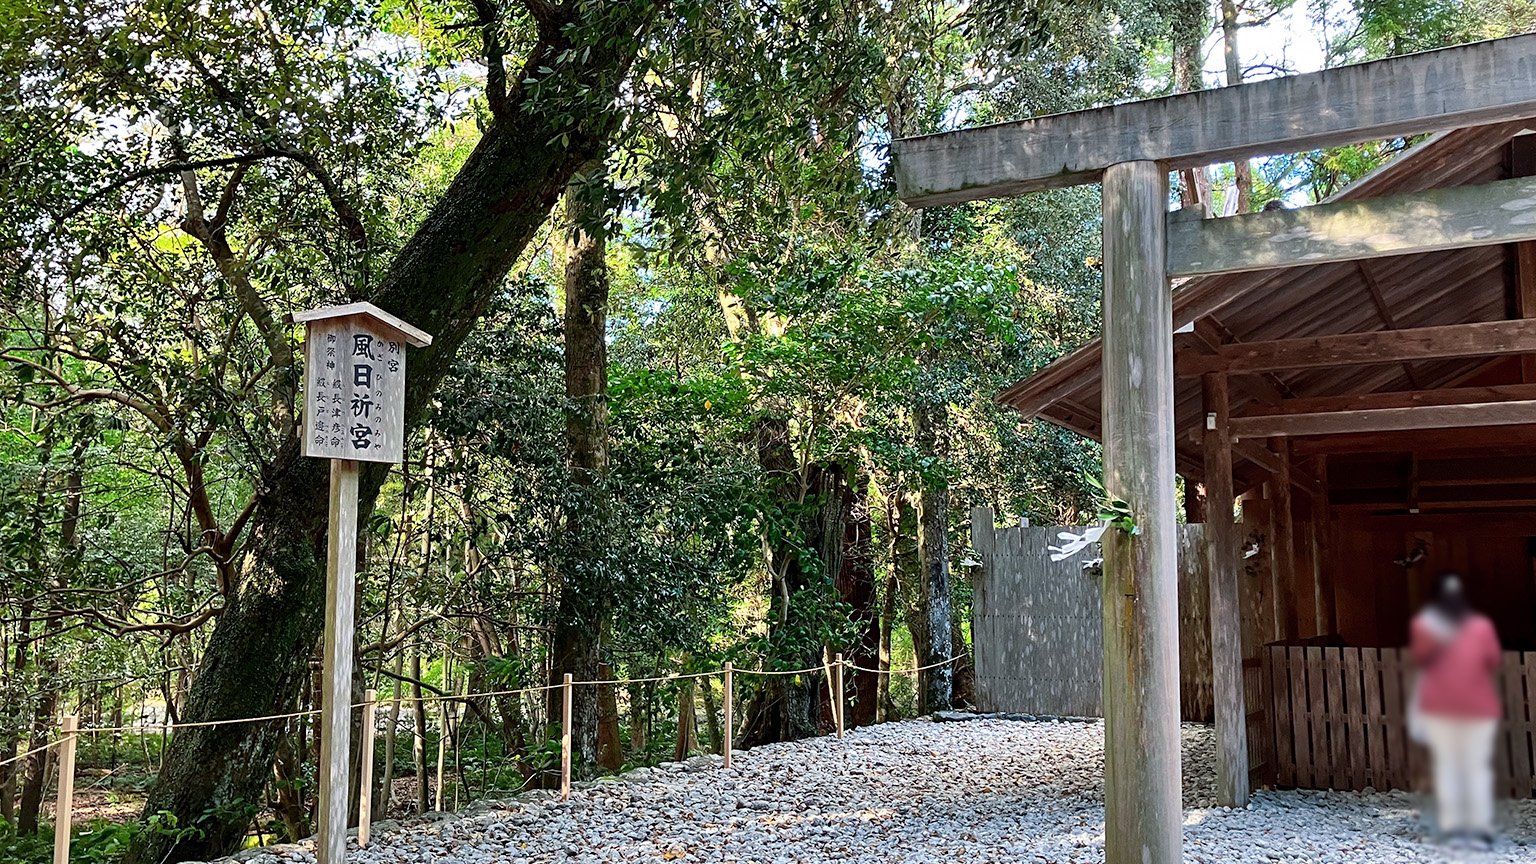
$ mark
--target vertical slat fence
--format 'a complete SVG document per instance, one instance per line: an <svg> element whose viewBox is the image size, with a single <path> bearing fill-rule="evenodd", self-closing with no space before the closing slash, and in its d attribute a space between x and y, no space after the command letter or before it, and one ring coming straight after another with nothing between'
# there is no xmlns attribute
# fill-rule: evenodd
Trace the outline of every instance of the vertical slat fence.
<svg viewBox="0 0 1536 864"><path fill-rule="evenodd" d="M1268 683L1271 723L1269 748L1275 759L1274 781L1279 787L1346 790L1423 789L1428 779L1428 759L1425 750L1409 741L1405 711L1412 691L1410 665L1405 650L1385 648L1330 648L1271 645L1262 653L1264 679ZM1507 714L1500 731L1495 770L1500 795L1526 799L1536 793L1536 652L1506 652L1498 680Z"/></svg>

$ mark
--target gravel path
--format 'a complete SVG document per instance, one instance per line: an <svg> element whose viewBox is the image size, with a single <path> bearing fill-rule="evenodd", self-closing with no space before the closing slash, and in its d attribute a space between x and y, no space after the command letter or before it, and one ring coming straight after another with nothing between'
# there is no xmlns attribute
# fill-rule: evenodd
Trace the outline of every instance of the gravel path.
<svg viewBox="0 0 1536 864"><path fill-rule="evenodd" d="M730 772L705 758L585 784L565 803L550 799L486 802L484 812L391 831L348 858L366 864L424 864L428 862L754 862L793 864L816 862L1102 862L1102 727L1099 723L976 720L954 723L908 722L852 731L843 743L831 738L761 748L739 756ZM1209 729L1185 726L1185 860L1189 862L1431 862L1465 860L1491 863L1536 861L1536 801L1504 805L1506 833L1493 852L1453 860L1429 838L1413 795L1261 791L1248 811L1210 808L1210 773L1192 770L1211 756ZM311 861L309 850L290 847L280 853L242 856L258 864Z"/></svg>

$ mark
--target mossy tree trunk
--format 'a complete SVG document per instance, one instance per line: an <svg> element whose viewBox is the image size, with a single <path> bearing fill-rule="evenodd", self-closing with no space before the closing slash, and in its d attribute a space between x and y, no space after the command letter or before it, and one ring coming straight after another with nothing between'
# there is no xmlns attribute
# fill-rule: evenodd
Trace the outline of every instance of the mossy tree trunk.
<svg viewBox="0 0 1536 864"><path fill-rule="evenodd" d="M421 426L431 397L510 269L545 219L573 174L597 154L618 117L599 108L571 113L548 105L518 84L502 95L480 141L420 227L393 260L371 302L435 335L435 343L411 356L406 397L407 429ZM263 494L252 517L241 584L215 625L188 700L185 721L213 721L292 711L310 654L322 631L328 465L301 456L298 439L291 437L261 475ZM145 805L146 815L166 810L201 833L177 839L145 831L125 856L126 864L214 858L234 850L246 832L277 749L282 723L221 723L178 733ZM515 80L538 80L540 92L591 93L581 104L599 106L614 102L659 4L630 2L542 5L551 19L540 24L541 39ZM389 470L378 464L364 470L360 505L366 517Z"/></svg>
<svg viewBox="0 0 1536 864"><path fill-rule="evenodd" d="M563 286L565 297L563 324L566 403L566 446L573 491L563 522L558 565L562 578L552 636L550 684L558 684L568 672L578 681L601 680L603 634L607 632L610 615L608 533L610 512L607 485L608 470L606 317L609 289L607 254L608 181L602 160L595 160L574 178L564 200L569 225ZM579 765L588 770L599 762L600 691L594 686L578 686L572 690L572 738ZM550 690L548 695L550 716L559 716L561 690Z"/></svg>

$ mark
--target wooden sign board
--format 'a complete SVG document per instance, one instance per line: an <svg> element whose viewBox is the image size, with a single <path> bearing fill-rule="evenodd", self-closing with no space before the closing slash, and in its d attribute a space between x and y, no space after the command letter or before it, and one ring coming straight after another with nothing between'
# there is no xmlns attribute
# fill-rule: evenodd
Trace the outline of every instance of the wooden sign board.
<svg viewBox="0 0 1536 864"><path fill-rule="evenodd" d="M430 345L431 336L369 303L356 303L296 313L293 321L306 324L303 430L305 455L330 459L326 601L322 672L316 856L317 864L345 864L349 779L350 730L357 554L359 461L398 463L403 459L406 348Z"/></svg>
<svg viewBox="0 0 1536 864"><path fill-rule="evenodd" d="M403 457L406 348L427 343L419 332L368 304L361 303L300 313L294 319L307 323L304 395L304 455L313 457L391 463L399 463Z"/></svg>

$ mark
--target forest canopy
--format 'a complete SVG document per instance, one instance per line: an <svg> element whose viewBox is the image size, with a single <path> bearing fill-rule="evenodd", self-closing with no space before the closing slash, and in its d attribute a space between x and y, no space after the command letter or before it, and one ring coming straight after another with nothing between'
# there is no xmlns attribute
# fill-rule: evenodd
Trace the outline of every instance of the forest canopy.
<svg viewBox="0 0 1536 864"><path fill-rule="evenodd" d="M132 862L199 860L313 831L316 732L305 718L164 730L169 725L303 712L314 704L325 581L326 465L300 455L301 310L366 299L433 334L434 344L410 357L405 463L364 472L355 687L394 701L380 742L379 813L548 783L552 702L537 694L421 700L538 687L562 679L625 681L706 669L814 669L838 652L875 671L951 662L915 677L854 672L848 719L862 725L968 702L968 520L982 506L1004 523L1079 524L1097 512L1097 445L994 405L993 394L1096 335L1100 286L1097 190L1080 188L917 213L895 201L887 148L894 138L1293 73L1261 48L1282 16L1316 27L1322 64L1353 62L1529 30L1534 14L1527 0L1419 0L1024 3L999 0L172 0L0 0L0 750L0 763L53 741L63 714L130 731L90 739L81 758L111 767L116 809L106 823L78 825L89 856ZM718 686L706 680L579 688L574 711L579 772L594 774L720 747ZM1230 214L1324 198L1412 143L1401 139L1179 173L1173 189L1182 202ZM828 722L825 681L818 672L741 682L738 742L749 745L813 735ZM43 860L48 751L0 767L0 857Z"/></svg>

